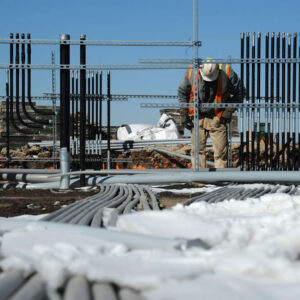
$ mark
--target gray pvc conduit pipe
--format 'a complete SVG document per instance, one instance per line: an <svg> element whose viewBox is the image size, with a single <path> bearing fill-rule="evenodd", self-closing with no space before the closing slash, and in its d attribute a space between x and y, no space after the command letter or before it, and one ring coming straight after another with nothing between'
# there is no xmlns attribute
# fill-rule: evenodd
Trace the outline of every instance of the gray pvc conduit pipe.
<svg viewBox="0 0 300 300"><path fill-rule="evenodd" d="M209 193L205 196L207 197L203 197L199 198L201 199L200 201L207 201L209 203L214 203L219 202L225 199L230 199L232 196L232 194L235 194L234 191L233 192L231 188L225 188L218 190L218 194L217 192L214 197L210 196L209 198ZM199 200L197 201L198 203L199 201Z"/></svg>
<svg viewBox="0 0 300 300"><path fill-rule="evenodd" d="M93 227L101 227L103 214L103 207L100 207L95 213L91 221L91 222L90 226Z"/></svg>
<svg viewBox="0 0 300 300"><path fill-rule="evenodd" d="M101 227L103 214L103 211L105 207L109 208L113 208L120 203L122 203L123 200L126 199L129 193L128 194L128 189L125 187L120 186L120 194L115 198L113 200L110 204L106 205L104 204L99 207L92 219L91 224L92 227Z"/></svg>
<svg viewBox="0 0 300 300"><path fill-rule="evenodd" d="M128 188L129 188L129 192L127 197L123 203L116 207L116 208L118 212L118 214L121 214L124 210L125 208L132 199L133 195L133 190L132 185L129 185Z"/></svg>
<svg viewBox="0 0 300 300"><path fill-rule="evenodd" d="M96 283L92 285L92 289L93 299L96 300L118 300L117 296L114 289L112 285L108 283Z"/></svg>
<svg viewBox="0 0 300 300"><path fill-rule="evenodd" d="M140 198L140 202L143 207L144 210L150 210L150 207L147 200L147 197L144 192L142 187L141 186L137 186L138 189L141 195Z"/></svg>
<svg viewBox="0 0 300 300"><path fill-rule="evenodd" d="M89 225L92 221L95 216L99 210L100 208L101 212L100 214L102 220L102 214L103 202L104 202L108 199L110 199L116 195L114 194L109 198L107 197L106 199L100 200L94 205L87 210L84 215L82 214L80 215L80 219L78 220L78 224L81 225ZM115 187L115 194L117 191L117 187ZM101 225L100 223L99 227Z"/></svg>
<svg viewBox="0 0 300 300"><path fill-rule="evenodd" d="M51 232L63 232L67 234L77 234L118 243L122 243L131 249L139 248L140 249L154 249L152 248L167 250L176 250L185 249L191 247L200 247L208 249L208 245L199 239L195 240L177 239L171 239L147 235L124 232L120 232L112 230L82 226L77 226L68 224L48 222L38 221L30 221L14 219L9 219L1 217L0 220L0 227L1 231L8 231L16 229L24 228L29 225L42 225L43 228Z"/></svg>
<svg viewBox="0 0 300 300"><path fill-rule="evenodd" d="M75 205L71 207L71 209L66 210L62 213L53 218L51 221L56 222L66 222L72 217L72 213L79 211L87 204L83 201L77 201Z"/></svg>
<svg viewBox="0 0 300 300"><path fill-rule="evenodd" d="M6 173L2 173L4 174L0 174L0 180L16 182L35 183L43 183L56 182L57 180L57 178L50 178L49 179L48 174L26 174Z"/></svg>
<svg viewBox="0 0 300 300"><path fill-rule="evenodd" d="M119 175L124 174L122 175L141 174L153 174L168 173L173 172L171 173L184 172L190 172L194 170L187 168L188 169L173 168L171 169L132 169L110 170L102 170L98 171L94 170L76 171L69 172L65 173L61 173L53 174L49 175L49 178L58 178L67 175L75 176L82 175L89 175L93 176L100 175ZM235 172L240 172L240 168L224 168L220 169L212 168L202 168L204 169L200 169L196 172Z"/></svg>
<svg viewBox="0 0 300 300"><path fill-rule="evenodd" d="M191 198L187 200L182 204L184 205L188 205L194 202L205 201L205 196L206 198L209 193L208 193L207 193L203 195L198 195ZM214 195L212 194L214 194L222 188L218 188L218 189L212 192L210 192L210 194Z"/></svg>
<svg viewBox="0 0 300 300"><path fill-rule="evenodd" d="M127 199L127 198L129 194L129 190L127 186L120 186L120 194L106 205L105 206L109 208L115 208L119 205L121 205L124 200Z"/></svg>
<svg viewBox="0 0 300 300"><path fill-rule="evenodd" d="M195 182L211 183L222 182L229 182L266 183L270 182L283 183L300 183L300 171L244 171L238 172L234 171L232 172L228 171L224 172L197 172L191 171L189 172L183 172L156 174L151 174L125 175L101 177L88 178L88 185L94 185L104 183L111 184L115 183L154 184L163 184L176 183Z"/></svg>
<svg viewBox="0 0 300 300"><path fill-rule="evenodd" d="M151 199L152 209L155 210L160 210L157 200L156 196L155 195L151 189L147 186L144 186L144 188L148 193Z"/></svg>
<svg viewBox="0 0 300 300"><path fill-rule="evenodd" d="M81 205L83 203L79 200L62 208L49 214L41 219L41 221L53 221L54 219L67 211L71 210Z"/></svg>
<svg viewBox="0 0 300 300"><path fill-rule="evenodd" d="M137 292L131 289L127 288L123 288L118 292L119 298L121 300L143 300L142 296Z"/></svg>
<svg viewBox="0 0 300 300"><path fill-rule="evenodd" d="M243 200L247 198L250 198L257 194L262 192L263 190L263 188L253 188L255 189L250 189L245 191L239 198L239 200Z"/></svg>
<svg viewBox="0 0 300 300"><path fill-rule="evenodd" d="M78 209L71 214L73 215L67 214L68 220L66 219L61 220L64 222L68 222L73 224L77 224L80 220L82 218L88 216L90 216L90 213L93 213L97 207L102 206L105 201L109 199L111 199L116 195L118 190L118 186L112 186L111 193L112 194L106 194L102 197L98 193L98 198L96 198L92 200L81 200L85 202L85 205L78 210Z"/></svg>
<svg viewBox="0 0 300 300"><path fill-rule="evenodd" d="M205 183L228 182L251 183L258 183L256 182L265 183L289 183L300 184L300 171L239 171L241 172L224 170L224 172L220 171L216 171L196 172L192 171L184 172L179 171L175 172L168 172L148 174L120 175L116 176L90 177L86 180L88 185L113 184L117 183L130 184L160 184L181 183L200 182ZM59 188L59 182L50 182L51 183L25 185L28 188L46 189L51 188ZM80 183L79 179L73 179L71 182L70 187L79 187Z"/></svg>
<svg viewBox="0 0 300 300"><path fill-rule="evenodd" d="M135 193L132 201L128 203L126 207L124 209L123 214L125 214L130 213L130 212L138 203L140 198L140 194L137 188L133 184L133 188L132 186L134 193Z"/></svg>
<svg viewBox="0 0 300 300"><path fill-rule="evenodd" d="M10 299L11 300L22 300L41 299L47 299L46 287L46 283L45 283L40 275L36 274L29 279L27 283L20 288Z"/></svg>
<svg viewBox="0 0 300 300"><path fill-rule="evenodd" d="M45 174L50 175L59 174L60 172L60 170L44 169L13 169L1 168L0 171L0 177L2 173L3 174Z"/></svg>
<svg viewBox="0 0 300 300"><path fill-rule="evenodd" d="M19 188L34 189L59 189L60 187L60 181L55 181L55 182L37 183L29 183L23 184L25 183L20 183L16 186ZM79 188L80 186L80 180L78 179L71 179L70 182L70 188Z"/></svg>
<svg viewBox="0 0 300 300"><path fill-rule="evenodd" d="M70 278L66 286L65 292L63 298L65 300L92 300L92 296L89 287L89 285L85 277L81 276L72 276L74 277Z"/></svg>
<svg viewBox="0 0 300 300"><path fill-rule="evenodd" d="M0 275L2 276L1 277L0 284L0 292L1 290L0 296L0 300L4 300L9 299L10 296L24 283L25 279L21 271L17 270L10 270Z"/></svg>

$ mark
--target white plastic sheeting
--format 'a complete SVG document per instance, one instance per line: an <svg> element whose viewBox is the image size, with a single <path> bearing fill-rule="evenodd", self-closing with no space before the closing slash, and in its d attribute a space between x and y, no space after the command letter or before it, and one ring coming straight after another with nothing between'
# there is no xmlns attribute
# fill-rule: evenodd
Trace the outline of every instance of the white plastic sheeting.
<svg viewBox="0 0 300 300"><path fill-rule="evenodd" d="M181 138L175 123L171 117L166 114L162 114L162 115L158 122L156 126L148 124L135 124L123 125L117 129L117 140L150 140L177 139Z"/></svg>

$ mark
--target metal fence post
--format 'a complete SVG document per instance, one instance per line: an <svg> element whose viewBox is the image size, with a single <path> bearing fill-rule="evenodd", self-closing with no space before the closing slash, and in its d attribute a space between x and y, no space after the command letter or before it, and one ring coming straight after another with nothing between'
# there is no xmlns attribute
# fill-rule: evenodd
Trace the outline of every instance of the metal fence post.
<svg viewBox="0 0 300 300"><path fill-rule="evenodd" d="M85 68L82 68L80 70L80 169L81 171L85 170L85 157L86 137L86 72ZM86 45L81 43L80 48L80 65L83 67L86 65ZM80 182L81 186L85 186L85 175L80 175ZM86 39L86 35L81 35L79 40L83 41Z"/></svg>

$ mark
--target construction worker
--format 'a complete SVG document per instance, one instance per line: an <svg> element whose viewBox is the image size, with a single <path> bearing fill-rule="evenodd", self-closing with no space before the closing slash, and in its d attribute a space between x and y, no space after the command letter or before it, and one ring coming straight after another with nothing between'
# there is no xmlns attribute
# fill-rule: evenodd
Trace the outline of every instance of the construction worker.
<svg viewBox="0 0 300 300"><path fill-rule="evenodd" d="M242 103L242 85L241 81L229 65L216 63L213 59L209 59L209 62L205 63L198 68L197 77L198 97L199 103ZM209 135L213 143L214 159L216 168L223 168L227 167L227 124L231 121L232 115L235 109L233 108L220 109L216 108L202 108L199 111L199 160L201 168L205 168L206 163L205 152L207 138ZM194 74L192 66L190 66L179 85L178 90L178 96L179 102L193 104L194 100ZM181 113L184 114L186 127L187 129L191 130L192 142L192 165L195 166L194 139L194 128L193 119L195 110L191 107L187 109L181 109Z"/></svg>

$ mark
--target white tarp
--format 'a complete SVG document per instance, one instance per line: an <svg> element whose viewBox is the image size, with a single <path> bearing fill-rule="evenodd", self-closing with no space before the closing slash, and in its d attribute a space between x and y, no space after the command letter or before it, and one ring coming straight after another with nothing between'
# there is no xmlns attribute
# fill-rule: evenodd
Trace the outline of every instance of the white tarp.
<svg viewBox="0 0 300 300"><path fill-rule="evenodd" d="M117 129L117 140L154 140L173 139L177 139L181 138L174 121L171 117L166 114L162 114L162 115L158 122L156 126L148 124L135 124L123 125Z"/></svg>

